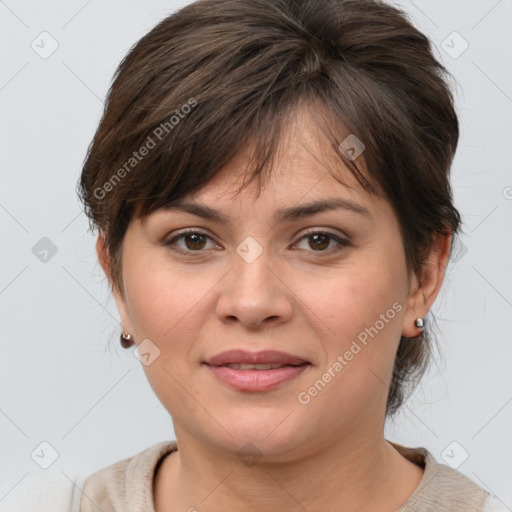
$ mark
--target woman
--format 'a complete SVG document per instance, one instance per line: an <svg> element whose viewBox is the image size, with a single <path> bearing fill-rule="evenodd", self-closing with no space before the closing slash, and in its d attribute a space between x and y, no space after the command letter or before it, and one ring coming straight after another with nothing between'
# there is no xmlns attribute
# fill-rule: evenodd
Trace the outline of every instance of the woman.
<svg viewBox="0 0 512 512"><path fill-rule="evenodd" d="M151 387L172 418L177 441L159 443L88 477L83 490L81 511L229 511L334 510L383 512L399 510L474 511L491 510L492 496L456 470L438 463L425 448L407 448L384 439L384 420L398 410L410 388L424 372L429 356L429 312L440 290L461 217L453 203L448 173L458 141L458 123L444 69L432 54L429 42L398 9L377 1L331 0L204 0L189 5L165 19L134 46L119 67L81 176L80 193L92 225L98 228L97 253L112 288L122 323L121 343L127 348L135 344Z"/></svg>

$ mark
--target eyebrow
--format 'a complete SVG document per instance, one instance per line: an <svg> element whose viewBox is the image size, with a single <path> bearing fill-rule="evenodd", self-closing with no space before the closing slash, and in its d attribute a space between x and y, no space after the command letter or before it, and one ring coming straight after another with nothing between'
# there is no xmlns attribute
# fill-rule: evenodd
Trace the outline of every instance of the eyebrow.
<svg viewBox="0 0 512 512"><path fill-rule="evenodd" d="M279 222L290 222L323 212L342 209L370 218L372 213L365 207L348 199L338 198L329 198L327 199L317 200L297 206L282 208L276 210L274 217L274 221ZM223 213L208 206L199 203L185 202L183 199L172 201L162 208L165 210L177 210L182 211L210 220L225 224L229 224L229 217Z"/></svg>

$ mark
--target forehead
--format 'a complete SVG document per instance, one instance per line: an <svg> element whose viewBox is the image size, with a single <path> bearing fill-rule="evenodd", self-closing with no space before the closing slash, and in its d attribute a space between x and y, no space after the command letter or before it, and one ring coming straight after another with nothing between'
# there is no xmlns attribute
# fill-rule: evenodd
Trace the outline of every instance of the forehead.
<svg viewBox="0 0 512 512"><path fill-rule="evenodd" d="M280 203L284 201L288 203L302 198L306 200L321 196L343 193L364 202L372 200L371 195L362 186L344 163L339 150L319 127L309 108L302 108L296 110L285 125L273 158L264 169L265 178L261 189L264 197L270 197ZM254 161L254 144L248 143L206 184L186 198L199 200L210 203L220 201L250 200L255 201L259 199L259 187L248 187L251 191L240 188L249 177ZM363 154L353 163L368 177Z"/></svg>
<svg viewBox="0 0 512 512"><path fill-rule="evenodd" d="M316 204L328 200L342 202L346 212L367 213L386 205L375 205L380 198L363 187L345 164L336 141L326 135L325 127L320 129L319 118L310 104L289 112L277 142L276 149L260 174L253 180L249 180L255 166L255 140L251 139L207 182L199 188L179 199L171 199L152 214L168 210L185 211L225 223L229 216L236 215L231 210L236 207L249 207L250 211L268 214L276 221L285 221L332 208ZM368 175L363 153L352 163L380 193L380 189ZM341 140L346 134L346 130L335 137ZM304 207L300 213L296 212L299 206ZM344 131L340 122L337 128ZM180 208L185 203L188 208Z"/></svg>

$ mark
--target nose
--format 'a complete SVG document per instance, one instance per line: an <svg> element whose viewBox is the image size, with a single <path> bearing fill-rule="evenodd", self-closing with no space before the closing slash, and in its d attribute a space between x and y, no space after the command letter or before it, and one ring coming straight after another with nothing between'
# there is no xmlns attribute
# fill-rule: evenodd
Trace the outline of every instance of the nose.
<svg viewBox="0 0 512 512"><path fill-rule="evenodd" d="M245 259L237 253L233 259L233 267L220 284L220 295L217 302L216 311L219 318L222 322L231 323L238 321L247 328L253 330L262 329L290 321L293 314L293 293L283 273L279 271L270 259L269 251L264 250L255 260Z"/></svg>

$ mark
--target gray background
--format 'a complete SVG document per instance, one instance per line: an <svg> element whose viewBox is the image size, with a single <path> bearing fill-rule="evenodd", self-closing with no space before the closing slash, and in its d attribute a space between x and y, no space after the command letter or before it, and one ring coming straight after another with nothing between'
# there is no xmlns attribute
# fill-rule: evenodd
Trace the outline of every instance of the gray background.
<svg viewBox="0 0 512 512"><path fill-rule="evenodd" d="M22 1L0 1L2 59L0 80L1 128L1 153L0 226L2 239L0 290L2 356L0 360L0 511L76 511L83 479L96 470L174 436L170 418L149 387L138 359L118 345L118 315L95 254L94 240L74 191L86 150L99 121L104 98L114 70L131 45L169 13L189 2L122 0ZM440 462L446 462L496 494L512 511L512 337L511 333L512 305L512 183L511 160L512 66L510 62L512 0L399 2L436 45L438 55L458 81L457 98L462 134L452 173L456 204L463 215L465 234L457 261L450 264L443 288L434 307L440 331L439 342L443 356L433 367L418 390L387 429L387 437L407 445L427 447Z"/></svg>

